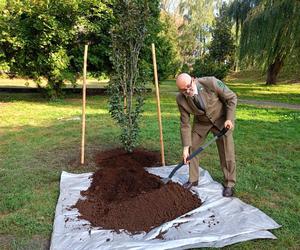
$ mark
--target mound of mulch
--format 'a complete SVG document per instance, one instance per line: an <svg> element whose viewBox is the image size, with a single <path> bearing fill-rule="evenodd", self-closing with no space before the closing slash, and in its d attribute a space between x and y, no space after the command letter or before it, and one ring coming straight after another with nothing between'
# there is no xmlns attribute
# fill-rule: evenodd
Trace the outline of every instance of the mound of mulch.
<svg viewBox="0 0 300 250"><path fill-rule="evenodd" d="M137 150L132 153L127 153L121 149L115 149L106 152L102 152L96 155L96 162L101 168L91 176L92 182L89 188L81 193L84 199L79 199L74 206L79 210L82 219L88 220L92 226L98 226L107 229L112 229L116 230L123 229L133 233L141 231L150 231L151 229L176 218L191 210L195 209L201 205L200 199L189 191L185 190L181 185L170 182L166 185L162 183L159 177L151 174L144 170L144 167L148 167L159 166L160 153L149 152L145 150Z"/></svg>

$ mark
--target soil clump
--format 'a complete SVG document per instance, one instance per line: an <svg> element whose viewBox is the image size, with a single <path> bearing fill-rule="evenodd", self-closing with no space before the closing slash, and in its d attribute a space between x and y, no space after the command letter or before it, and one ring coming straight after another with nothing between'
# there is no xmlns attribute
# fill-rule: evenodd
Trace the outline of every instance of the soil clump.
<svg viewBox="0 0 300 250"><path fill-rule="evenodd" d="M151 229L176 218L200 206L201 202L198 197L178 184L170 182L166 185L162 183L160 177L150 174L143 167L148 167L159 166L160 153L151 152L141 149L136 150L132 153L128 153L121 149L114 149L105 152L101 152L96 155L96 163L101 168L92 175L92 181L90 187L86 190L80 192L84 199L79 199L74 206L79 210L80 218L87 220L94 226L116 230L124 229L132 233L137 233L141 231L150 231Z"/></svg>

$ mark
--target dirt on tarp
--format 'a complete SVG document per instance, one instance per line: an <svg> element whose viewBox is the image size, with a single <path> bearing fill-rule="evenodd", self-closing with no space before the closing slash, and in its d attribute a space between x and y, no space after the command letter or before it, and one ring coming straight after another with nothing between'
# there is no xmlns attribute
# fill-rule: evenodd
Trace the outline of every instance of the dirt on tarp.
<svg viewBox="0 0 300 250"><path fill-rule="evenodd" d="M150 174L143 167L148 167L159 166L159 153L150 152L142 149L137 150L132 153L127 153L121 149L115 149L106 152L102 152L96 155L96 162L101 168L92 175L92 182L89 188L81 193L84 199L79 199L74 206L79 210L80 218L87 220L94 226L98 226L103 228L116 230L125 229L133 234L142 231L147 232L163 223L174 219L200 206L201 202L197 196L186 190L181 185L170 182L166 185L161 182L160 177Z"/></svg>

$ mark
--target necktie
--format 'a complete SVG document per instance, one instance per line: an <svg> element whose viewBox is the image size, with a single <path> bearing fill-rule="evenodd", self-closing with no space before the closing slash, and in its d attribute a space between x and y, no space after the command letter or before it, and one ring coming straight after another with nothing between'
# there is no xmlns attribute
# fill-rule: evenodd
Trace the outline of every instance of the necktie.
<svg viewBox="0 0 300 250"><path fill-rule="evenodd" d="M192 98L193 101L197 108L198 108L204 111L204 105L200 95L194 95Z"/></svg>

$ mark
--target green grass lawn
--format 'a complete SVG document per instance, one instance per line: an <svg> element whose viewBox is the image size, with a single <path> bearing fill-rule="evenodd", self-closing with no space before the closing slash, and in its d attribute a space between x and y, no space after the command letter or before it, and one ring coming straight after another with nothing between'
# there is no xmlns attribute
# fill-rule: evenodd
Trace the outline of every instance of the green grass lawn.
<svg viewBox="0 0 300 250"><path fill-rule="evenodd" d="M8 94L0 93L0 181L1 185L0 200L0 249L41 249L46 246L51 234L55 208L59 193L59 181L62 170L76 173L94 171L93 152L121 146L118 139L119 129L111 119L107 110L107 98L103 96L87 97L87 125L86 146L87 166L79 167L81 132L81 100L79 95L56 101L47 101L37 94ZM299 186L300 178L300 111L274 108L258 108L254 106L238 105L235 135L238 181L235 194L244 201L257 207L277 221L283 227L273 231L279 240L258 240L241 243L226 247L226 249L300 249L300 190ZM166 164L176 164L181 158L181 145L179 133L179 115L176 107L174 81L166 81L161 84L161 107L163 119ZM145 106L145 111L141 123L140 144L150 150L159 150L159 135L154 94L148 94ZM215 180L221 182L222 178L216 146L212 145L203 152L201 164L210 172ZM277 101L282 101L281 96L289 96L289 88L280 87L274 91L264 93L265 97ZM254 96L258 95L252 84L242 83L242 86L247 86L248 90L241 88L241 97L251 92ZM235 83L231 83L231 87L237 91ZM288 102L290 98L283 99Z"/></svg>
<svg viewBox="0 0 300 250"><path fill-rule="evenodd" d="M228 80L228 86L237 94L238 98L242 99L263 100L278 102L293 104L300 104L300 83L288 84L280 84L272 86L266 86L265 83L260 83L243 81L232 81Z"/></svg>
<svg viewBox="0 0 300 250"><path fill-rule="evenodd" d="M299 72L297 73L291 74L287 71L280 73L277 84L270 86L266 86L265 82L266 80L266 75L257 70L248 70L250 71L233 72L228 76L225 81L230 87L230 88L236 92L239 98L244 99L248 99L263 100L293 104L300 104L300 76Z"/></svg>

